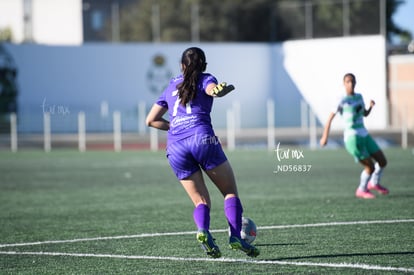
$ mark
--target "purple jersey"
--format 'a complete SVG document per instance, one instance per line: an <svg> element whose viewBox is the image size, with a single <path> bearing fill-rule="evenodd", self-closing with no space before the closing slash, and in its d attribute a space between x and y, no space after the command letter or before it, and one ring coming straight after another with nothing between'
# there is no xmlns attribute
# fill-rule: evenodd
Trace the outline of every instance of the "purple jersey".
<svg viewBox="0 0 414 275"><path fill-rule="evenodd" d="M210 74L202 73L200 75L195 98L184 106L179 101L177 85L183 81L183 76L181 75L172 79L167 87L157 101L156 104L168 109L170 128L168 132L168 144L172 143L190 136L199 135L203 136L208 135L214 136L214 132L212 127L210 114L214 98L206 94L206 90L207 85L212 83L216 84L218 83L216 78Z"/></svg>

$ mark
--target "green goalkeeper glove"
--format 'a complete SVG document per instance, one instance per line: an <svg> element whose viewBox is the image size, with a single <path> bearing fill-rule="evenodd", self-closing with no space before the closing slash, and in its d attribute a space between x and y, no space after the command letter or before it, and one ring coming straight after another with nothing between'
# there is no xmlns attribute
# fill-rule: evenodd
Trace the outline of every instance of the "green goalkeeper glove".
<svg viewBox="0 0 414 275"><path fill-rule="evenodd" d="M218 97L222 97L229 93L230 92L236 88L232 85L228 85L228 87L226 82L222 82L212 89L212 95L214 95Z"/></svg>

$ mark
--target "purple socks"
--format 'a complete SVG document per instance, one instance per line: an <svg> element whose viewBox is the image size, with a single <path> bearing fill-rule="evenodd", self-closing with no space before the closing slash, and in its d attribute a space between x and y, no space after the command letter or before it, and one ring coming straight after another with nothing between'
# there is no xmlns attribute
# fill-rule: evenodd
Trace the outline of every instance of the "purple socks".
<svg viewBox="0 0 414 275"><path fill-rule="evenodd" d="M196 225L198 229L202 229L209 230L210 222L210 208L205 204L200 204L194 209L193 214L193 218Z"/></svg>
<svg viewBox="0 0 414 275"><path fill-rule="evenodd" d="M231 236L235 236L240 238L241 225L243 209L240 201L238 197L232 197L224 200L224 211L230 228L230 232ZM193 210L193 218L196 225L198 229L202 229L209 230L210 224L210 208L205 204L200 204Z"/></svg>
<svg viewBox="0 0 414 275"><path fill-rule="evenodd" d="M242 217L243 209L240 201L238 197L233 197L226 199L224 202L224 211L230 228L230 232L231 236L235 236L239 238L240 238L241 225L242 221Z"/></svg>

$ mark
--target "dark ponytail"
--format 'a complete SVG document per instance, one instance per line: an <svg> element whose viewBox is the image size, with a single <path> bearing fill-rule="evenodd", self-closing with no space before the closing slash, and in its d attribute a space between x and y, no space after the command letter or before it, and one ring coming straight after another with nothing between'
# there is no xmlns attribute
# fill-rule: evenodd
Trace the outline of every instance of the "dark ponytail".
<svg viewBox="0 0 414 275"><path fill-rule="evenodd" d="M192 47L185 50L182 55L181 61L183 68L183 75L184 79L183 82L177 85L178 93L181 105L185 105L189 102L195 98L197 91L197 86L200 74L205 71L207 65L205 55L201 49L196 47Z"/></svg>

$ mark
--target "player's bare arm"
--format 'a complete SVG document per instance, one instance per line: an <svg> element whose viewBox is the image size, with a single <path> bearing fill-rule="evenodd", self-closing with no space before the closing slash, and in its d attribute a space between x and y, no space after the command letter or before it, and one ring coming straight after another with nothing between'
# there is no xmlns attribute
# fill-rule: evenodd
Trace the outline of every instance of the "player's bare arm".
<svg viewBox="0 0 414 275"><path fill-rule="evenodd" d="M169 110L157 104L154 104L147 116L146 121L146 125L152 127L162 130L166 130L165 131L169 130L169 121L163 118L163 115Z"/></svg>
<svg viewBox="0 0 414 275"><path fill-rule="evenodd" d="M327 123L325 125L324 130L322 136L320 140L320 144L322 147L326 145L329 137L329 135L331 124L335 116L335 113L331 113L328 118Z"/></svg>

